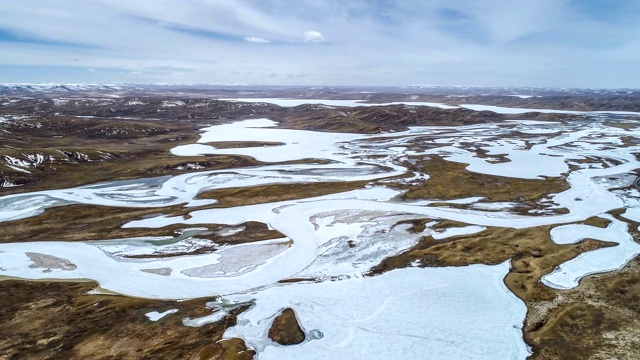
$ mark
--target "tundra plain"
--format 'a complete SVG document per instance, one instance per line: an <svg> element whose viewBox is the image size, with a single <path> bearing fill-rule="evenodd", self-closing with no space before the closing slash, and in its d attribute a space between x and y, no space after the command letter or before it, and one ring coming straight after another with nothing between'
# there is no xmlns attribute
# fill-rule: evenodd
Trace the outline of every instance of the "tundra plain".
<svg viewBox="0 0 640 360"><path fill-rule="evenodd" d="M317 359L330 357L515 359L632 358L640 355L638 335L640 190L638 186L640 143L640 96L634 92L558 92L536 89L466 89L414 89L365 91L346 89L257 89L227 90L118 88L61 92L6 91L0 98L0 222L0 287L3 293L0 332L0 359L84 358Z"/></svg>

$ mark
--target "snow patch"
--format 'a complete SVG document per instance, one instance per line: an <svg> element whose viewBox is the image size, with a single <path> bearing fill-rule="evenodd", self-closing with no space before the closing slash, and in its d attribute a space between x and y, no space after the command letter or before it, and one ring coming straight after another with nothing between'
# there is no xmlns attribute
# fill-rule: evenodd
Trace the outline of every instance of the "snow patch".
<svg viewBox="0 0 640 360"><path fill-rule="evenodd" d="M149 319L149 320L154 322L159 320L166 316L171 314L176 313L180 310L177 309L171 309L160 313L156 311L153 311L145 314Z"/></svg>

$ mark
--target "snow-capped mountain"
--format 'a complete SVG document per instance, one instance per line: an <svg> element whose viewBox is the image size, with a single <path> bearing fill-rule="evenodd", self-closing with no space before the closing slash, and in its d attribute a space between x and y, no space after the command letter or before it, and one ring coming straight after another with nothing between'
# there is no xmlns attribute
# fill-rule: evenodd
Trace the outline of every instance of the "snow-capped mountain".
<svg viewBox="0 0 640 360"><path fill-rule="evenodd" d="M80 91L117 91L142 89L142 87L137 85L108 83L100 84L79 84L39 83L10 83L6 84L0 84L0 94L33 93L66 93Z"/></svg>

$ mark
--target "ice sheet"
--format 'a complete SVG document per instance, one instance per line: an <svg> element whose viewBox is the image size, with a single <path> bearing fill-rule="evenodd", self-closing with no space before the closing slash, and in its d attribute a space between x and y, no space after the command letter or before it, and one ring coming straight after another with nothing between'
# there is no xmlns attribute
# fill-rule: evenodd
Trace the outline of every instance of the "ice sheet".
<svg viewBox="0 0 640 360"><path fill-rule="evenodd" d="M568 114L604 114L627 115L640 115L640 112L616 111L577 111L563 110L547 109L515 108L486 105L474 104L460 104L459 107L467 108L476 111L491 111L503 114L519 114L531 112L549 113Z"/></svg>
<svg viewBox="0 0 640 360"><path fill-rule="evenodd" d="M509 270L509 262L494 266L479 265L455 268L412 268L397 270L370 278L353 278L346 280L317 283L300 283L273 287L248 294L227 297L229 301L255 301L256 306L238 317L238 325L227 330L224 337L241 337L258 352L258 359L314 359L341 358L384 359L523 359L529 354L522 338L522 325L526 310L524 303L507 290L502 280ZM308 339L300 345L280 346L265 337L273 318L285 307L293 307Z"/></svg>
<svg viewBox="0 0 640 360"><path fill-rule="evenodd" d="M548 286L560 289L569 289L577 286L582 277L592 274L606 272L621 268L628 262L640 254L640 246L628 232L627 224L608 215L601 215L612 222L607 228L601 228L585 225L567 225L554 228L551 233L552 239L555 243L562 244L574 243L587 238L617 243L617 245L583 253L577 257L562 264L551 273L542 277L541 281Z"/></svg>

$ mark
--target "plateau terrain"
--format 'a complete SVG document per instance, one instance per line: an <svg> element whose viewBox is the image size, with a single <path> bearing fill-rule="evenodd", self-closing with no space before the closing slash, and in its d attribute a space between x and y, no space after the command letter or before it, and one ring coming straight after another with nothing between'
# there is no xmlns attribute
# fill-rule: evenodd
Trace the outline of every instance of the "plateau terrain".
<svg viewBox="0 0 640 360"><path fill-rule="evenodd" d="M396 359L640 359L640 90L448 87L326 87L31 84L0 84L0 304L0 359L316 359L339 358Z"/></svg>

